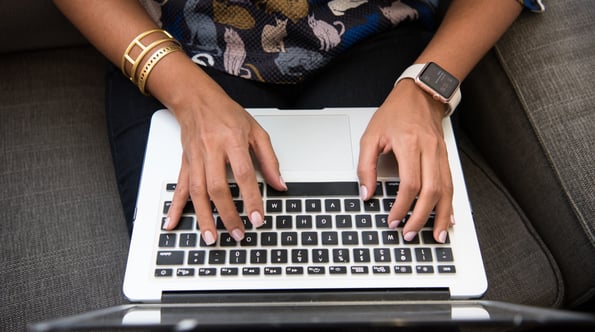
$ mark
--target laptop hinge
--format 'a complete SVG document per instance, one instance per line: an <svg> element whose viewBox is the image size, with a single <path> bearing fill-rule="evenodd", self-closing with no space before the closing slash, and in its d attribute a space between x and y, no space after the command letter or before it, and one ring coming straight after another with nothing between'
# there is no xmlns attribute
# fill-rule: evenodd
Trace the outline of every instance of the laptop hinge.
<svg viewBox="0 0 595 332"><path fill-rule="evenodd" d="M162 303L246 303L287 302L350 302L373 301L414 301L437 300L450 300L450 293L448 288L417 288L415 289L395 289L359 290L355 289L345 290L295 290L265 291L261 290L249 291L208 291L184 292L174 291L162 293Z"/></svg>

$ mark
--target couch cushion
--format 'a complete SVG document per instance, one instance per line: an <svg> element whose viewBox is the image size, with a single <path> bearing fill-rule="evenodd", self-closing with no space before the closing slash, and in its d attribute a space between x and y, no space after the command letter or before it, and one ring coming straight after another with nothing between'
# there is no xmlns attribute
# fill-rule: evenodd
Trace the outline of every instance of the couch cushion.
<svg viewBox="0 0 595 332"><path fill-rule="evenodd" d="M33 322L124 303L121 288L128 244L128 235L117 192L106 131L104 112L104 77L105 61L93 50L85 48L54 51L1 55L2 79L0 83L0 191L0 255L1 259L0 280L1 319L0 331L23 331L26 323Z"/></svg>
<svg viewBox="0 0 595 332"><path fill-rule="evenodd" d="M574 0L548 3L546 14L532 17L522 17L496 47L501 62L513 85L536 137L560 185L562 192L578 222L577 234L582 229L583 235L570 236L571 241L577 242L572 246L555 244L572 233L566 231L564 220L558 220L559 227L541 226L540 231L555 251L560 251L557 258L561 261L574 261L574 270L561 266L571 274L578 273L591 279L571 286L569 290L569 303L579 302L595 295L595 239L595 197L594 193L595 179L595 94L593 90L593 76L595 70L595 8L591 1Z"/></svg>

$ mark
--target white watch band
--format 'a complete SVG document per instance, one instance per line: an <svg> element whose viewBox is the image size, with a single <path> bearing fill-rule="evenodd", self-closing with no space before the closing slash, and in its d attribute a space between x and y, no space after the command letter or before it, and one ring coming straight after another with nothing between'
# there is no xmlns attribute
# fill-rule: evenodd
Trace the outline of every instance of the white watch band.
<svg viewBox="0 0 595 332"><path fill-rule="evenodd" d="M420 74L427 65L428 64L413 64L406 69L399 77L396 81L394 85L397 85L401 80L406 79L413 79L418 85L418 78ZM461 92L459 86L457 88L451 97L446 104L447 105L447 109L444 115L446 117L450 116L454 111L460 102L462 97Z"/></svg>

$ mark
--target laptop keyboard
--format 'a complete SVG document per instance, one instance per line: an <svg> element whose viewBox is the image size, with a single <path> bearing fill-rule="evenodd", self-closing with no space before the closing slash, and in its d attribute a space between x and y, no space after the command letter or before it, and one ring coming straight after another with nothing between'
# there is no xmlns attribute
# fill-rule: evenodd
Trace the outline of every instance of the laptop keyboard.
<svg viewBox="0 0 595 332"><path fill-rule="evenodd" d="M329 277L355 275L405 275L420 274L451 275L456 273L453 254L448 237L445 244L438 244L432 236L433 214L417 237L408 242L403 240L402 227L407 222L407 216L396 230L388 229L387 218L399 185L398 181L379 181L373 198L365 202L359 199L358 182L308 183L288 183L289 191L279 192L260 183L266 215L264 225L255 230L245 213L238 186L231 182L230 189L237 209L245 226L245 238L237 243L226 230L214 206L212 206L218 229L217 242L208 247L201 238L192 203L188 201L178 227L172 231L162 230L159 235L155 263L154 276L160 278L198 278L248 276L264 278L280 278L284 276L324 275ZM164 197L171 197L176 184L166 184ZM163 223L171 202L166 199L163 204Z"/></svg>

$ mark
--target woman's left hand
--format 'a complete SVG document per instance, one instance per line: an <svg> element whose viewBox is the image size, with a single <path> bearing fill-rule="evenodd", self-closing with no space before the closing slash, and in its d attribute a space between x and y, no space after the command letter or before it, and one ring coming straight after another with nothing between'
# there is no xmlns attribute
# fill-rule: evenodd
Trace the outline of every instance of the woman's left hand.
<svg viewBox="0 0 595 332"><path fill-rule="evenodd" d="M406 241L412 240L426 223L432 211L436 211L433 234L435 240L441 243L445 242L449 225L454 222L452 205L453 187L446 147L443 136L442 121L446 105L432 99L430 95L422 90L411 80L407 79L399 82L373 116L361 139L358 172L360 183L360 194L363 200L369 199L375 191L377 176L377 164L379 155L392 152L397 159L400 181L399 190L388 217L389 228L396 228L414 205L413 212L403 228L403 236Z"/></svg>

